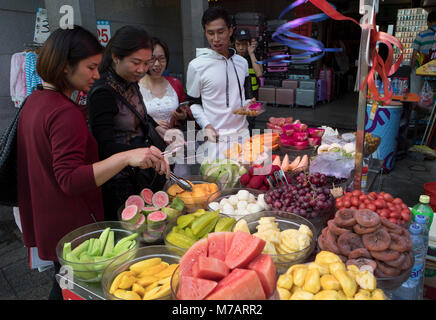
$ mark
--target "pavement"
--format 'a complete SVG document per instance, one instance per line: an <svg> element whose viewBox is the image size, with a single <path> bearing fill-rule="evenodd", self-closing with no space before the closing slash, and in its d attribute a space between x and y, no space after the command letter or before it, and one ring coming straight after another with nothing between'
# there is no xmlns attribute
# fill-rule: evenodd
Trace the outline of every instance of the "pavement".
<svg viewBox="0 0 436 320"><path fill-rule="evenodd" d="M54 273L52 269L41 272L29 268L27 249L24 247L21 234L14 220L12 208L0 206L0 300L42 300L47 299L52 286ZM355 94L345 94L343 99L335 101L329 104L316 105L315 109L302 107L296 108L268 106L267 111L258 118L256 124L256 128L265 128L265 123L270 116L290 116L312 125L328 125L348 130L355 130L357 107L357 99ZM412 206L418 202L419 195L423 194L423 184L427 182L436 181L436 161L427 161L417 162L409 158L397 161L395 168L389 174L385 174L375 180L373 187L376 191L382 190L390 193L395 197L400 197L407 205Z"/></svg>

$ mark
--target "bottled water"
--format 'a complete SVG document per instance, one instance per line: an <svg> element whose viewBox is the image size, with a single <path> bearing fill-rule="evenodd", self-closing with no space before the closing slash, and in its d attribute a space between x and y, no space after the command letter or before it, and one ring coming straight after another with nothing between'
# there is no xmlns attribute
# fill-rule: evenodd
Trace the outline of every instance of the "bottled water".
<svg viewBox="0 0 436 320"><path fill-rule="evenodd" d="M429 233L427 227L428 222L428 218L427 216L418 214L418 215L415 216L415 223L421 225L422 229L422 234L425 245L428 249L429 235Z"/></svg>
<svg viewBox="0 0 436 320"><path fill-rule="evenodd" d="M426 255L426 248L422 234L422 226L416 223L412 223L409 228L410 238L413 244L413 252L415 259L414 265L409 279L405 282L394 292L393 297L400 300L422 300L423 296L423 287L424 271Z"/></svg>
<svg viewBox="0 0 436 320"><path fill-rule="evenodd" d="M434 214L432 209L430 205L429 206L430 201L430 197L427 195L421 195L419 199L419 203L415 205L412 209L412 221L415 221L415 217L418 215L423 215L427 217L427 230L430 230L430 227L432 223Z"/></svg>

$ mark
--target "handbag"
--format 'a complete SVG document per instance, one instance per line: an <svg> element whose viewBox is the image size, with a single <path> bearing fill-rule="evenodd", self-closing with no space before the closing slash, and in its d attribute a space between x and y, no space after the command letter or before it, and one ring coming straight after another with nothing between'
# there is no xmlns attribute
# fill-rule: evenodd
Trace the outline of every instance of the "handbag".
<svg viewBox="0 0 436 320"><path fill-rule="evenodd" d="M17 168L17 133L19 117L22 108L27 100L27 97L21 105L8 127L7 127L0 140L0 204L8 206L18 206Z"/></svg>

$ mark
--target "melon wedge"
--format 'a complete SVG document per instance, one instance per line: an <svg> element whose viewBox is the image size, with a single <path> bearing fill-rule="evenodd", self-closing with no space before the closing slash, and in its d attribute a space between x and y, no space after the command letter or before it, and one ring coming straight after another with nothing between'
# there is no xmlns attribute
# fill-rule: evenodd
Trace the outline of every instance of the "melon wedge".
<svg viewBox="0 0 436 320"><path fill-rule="evenodd" d="M289 164L288 170L292 170L296 169L299 163L300 163L301 158L300 156L296 156L298 157L294 159L292 163Z"/></svg>
<svg viewBox="0 0 436 320"><path fill-rule="evenodd" d="M308 156L306 155L304 155L301 160L297 167L295 169L299 168L303 168L308 167L309 163L308 160Z"/></svg>
<svg viewBox="0 0 436 320"><path fill-rule="evenodd" d="M227 255L227 254L230 250L234 236L234 233L232 232L226 232L225 237L226 244L225 245L225 255ZM224 260L222 261L225 261L225 257Z"/></svg>
<svg viewBox="0 0 436 320"><path fill-rule="evenodd" d="M208 240L209 239L205 238L200 240L193 244L180 260L180 269L179 273L181 278L184 276L192 276L192 269L193 265L197 262L199 257L203 256L207 257L208 249Z"/></svg>
<svg viewBox="0 0 436 320"><path fill-rule="evenodd" d="M178 298L182 300L202 300L214 290L217 285L217 282L209 280L202 279L189 276L183 276L180 280L178 292Z"/></svg>
<svg viewBox="0 0 436 320"><path fill-rule="evenodd" d="M234 235L233 241L229 251L227 252L225 260L226 265L231 269L238 268L242 268L248 265L256 256L260 255L266 243L265 241L259 238L241 231L237 231Z"/></svg>
<svg viewBox="0 0 436 320"><path fill-rule="evenodd" d="M283 159L283 161L281 165L281 169L285 172L287 172L289 169L289 164L290 166L288 154L286 154Z"/></svg>
<svg viewBox="0 0 436 320"><path fill-rule="evenodd" d="M272 163L272 165L276 165L280 167L281 167L281 161L280 157L276 157Z"/></svg>
<svg viewBox="0 0 436 320"><path fill-rule="evenodd" d="M211 294L206 297L206 300L265 300L266 298L262 285L255 271L251 270L235 268L230 274L220 281Z"/></svg>
<svg viewBox="0 0 436 320"><path fill-rule="evenodd" d="M200 256L193 268L193 276L202 279L218 281L222 279L228 275L230 271L229 269L223 261L215 258L209 257Z"/></svg>
<svg viewBox="0 0 436 320"><path fill-rule="evenodd" d="M226 260L225 259L226 253L226 236L227 232L216 232L212 233L208 233L208 257L210 257L218 259L222 261Z"/></svg>
<svg viewBox="0 0 436 320"><path fill-rule="evenodd" d="M266 254L261 254L252 260L248 265L248 269L255 271L261 282L264 291L266 296L267 297L271 296L275 289L276 283L276 269L273 261L270 255Z"/></svg>

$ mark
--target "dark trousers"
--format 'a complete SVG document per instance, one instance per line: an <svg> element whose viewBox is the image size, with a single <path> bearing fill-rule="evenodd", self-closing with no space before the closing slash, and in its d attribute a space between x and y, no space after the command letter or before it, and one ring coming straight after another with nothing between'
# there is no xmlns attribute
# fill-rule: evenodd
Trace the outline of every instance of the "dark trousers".
<svg viewBox="0 0 436 320"><path fill-rule="evenodd" d="M62 291L57 281L56 280L55 276L59 273L61 266L57 261L54 261L54 266L53 285L49 295L48 300L63 300Z"/></svg>

